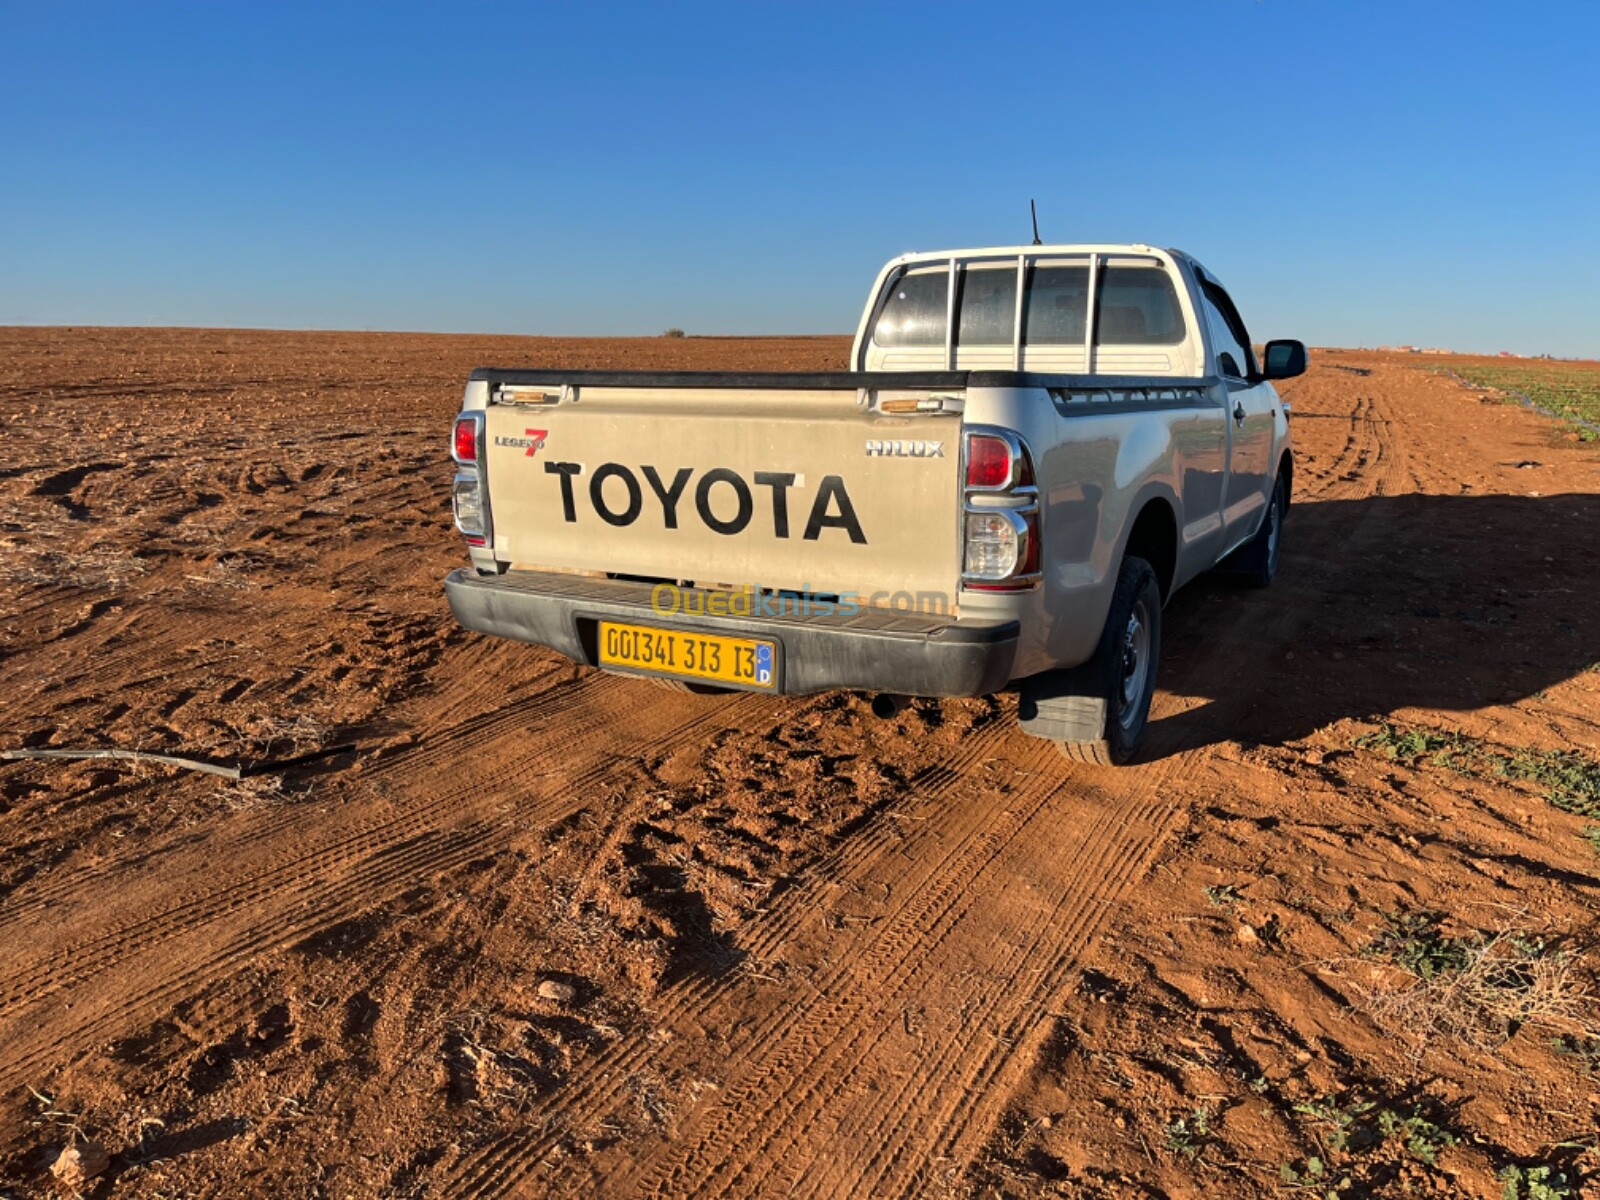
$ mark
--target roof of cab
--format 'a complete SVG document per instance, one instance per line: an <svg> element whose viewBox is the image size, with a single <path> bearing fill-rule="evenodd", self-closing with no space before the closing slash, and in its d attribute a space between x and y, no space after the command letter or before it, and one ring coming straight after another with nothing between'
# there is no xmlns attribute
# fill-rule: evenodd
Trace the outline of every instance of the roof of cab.
<svg viewBox="0 0 1600 1200"><path fill-rule="evenodd" d="M1208 274L1195 256L1172 246L1153 246L1145 242L1051 242L1044 245L984 246L966 246L957 250L908 250L890 262L941 262L947 259L1006 258L1026 254L1031 258L1053 254L1163 254L1180 260Z"/></svg>
<svg viewBox="0 0 1600 1200"><path fill-rule="evenodd" d="M1028 255L1078 254L1089 253L1169 254L1179 257L1189 257L1180 251L1164 249L1143 243L1052 243L1039 245L1029 244L1003 245L907 252L899 256L897 261Z"/></svg>
<svg viewBox="0 0 1600 1200"><path fill-rule="evenodd" d="M1143 243L1054 243L1041 245L1025 244L907 252L893 259L887 266L892 267L913 263L1023 256L1083 255L1094 253L1105 255L1120 254L1139 256L1151 255L1182 261L1202 277L1215 282L1215 277L1190 254L1175 248L1162 248Z"/></svg>

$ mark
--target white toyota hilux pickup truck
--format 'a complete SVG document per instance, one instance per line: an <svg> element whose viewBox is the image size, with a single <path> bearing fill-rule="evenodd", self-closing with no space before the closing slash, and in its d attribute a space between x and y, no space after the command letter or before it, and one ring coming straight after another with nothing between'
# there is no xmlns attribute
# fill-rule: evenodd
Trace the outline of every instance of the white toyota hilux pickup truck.
<svg viewBox="0 0 1600 1200"><path fill-rule="evenodd" d="M1259 364L1244 323L1221 283L1188 254L1136 244L1016 246L905 255L886 264L868 297L846 372L765 374L475 369L454 427L454 513L472 564L445 579L449 605L466 628L546 646L589 666L697 687L799 694L844 688L874 693L874 710L892 714L907 697L974 696L1017 690L1021 727L1081 760L1117 764L1132 758L1147 720L1160 658L1162 605L1179 586L1219 564L1261 587L1274 579L1293 472L1288 415L1271 382L1303 372L1307 353L1300 341L1268 341Z"/></svg>

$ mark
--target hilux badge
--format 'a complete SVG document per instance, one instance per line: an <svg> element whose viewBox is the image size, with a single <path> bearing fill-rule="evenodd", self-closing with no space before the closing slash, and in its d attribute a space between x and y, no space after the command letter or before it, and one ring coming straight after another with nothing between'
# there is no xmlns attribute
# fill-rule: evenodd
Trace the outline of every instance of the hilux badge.
<svg viewBox="0 0 1600 1200"><path fill-rule="evenodd" d="M919 440L882 440L870 439L865 442L865 451L867 456L903 457L918 457L923 458L944 457L943 441Z"/></svg>

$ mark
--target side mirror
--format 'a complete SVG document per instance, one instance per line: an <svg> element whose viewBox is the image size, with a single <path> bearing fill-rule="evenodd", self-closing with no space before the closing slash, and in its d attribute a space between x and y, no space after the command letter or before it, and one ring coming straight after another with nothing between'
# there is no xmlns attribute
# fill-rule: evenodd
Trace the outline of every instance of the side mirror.
<svg viewBox="0 0 1600 1200"><path fill-rule="evenodd" d="M1287 379L1303 374L1307 366L1307 352L1303 342L1287 339L1269 341L1264 348L1262 377L1266 380Z"/></svg>

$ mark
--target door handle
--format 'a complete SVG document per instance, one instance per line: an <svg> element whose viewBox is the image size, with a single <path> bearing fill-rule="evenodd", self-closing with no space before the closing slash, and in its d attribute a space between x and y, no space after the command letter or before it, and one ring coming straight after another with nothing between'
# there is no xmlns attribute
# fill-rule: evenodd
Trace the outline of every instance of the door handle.
<svg viewBox="0 0 1600 1200"><path fill-rule="evenodd" d="M1232 416L1236 423L1242 425L1246 418L1246 412L1241 402L1236 401Z"/></svg>

